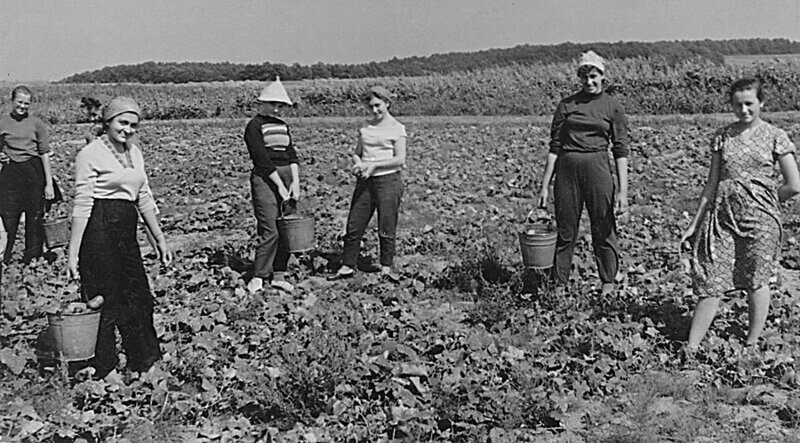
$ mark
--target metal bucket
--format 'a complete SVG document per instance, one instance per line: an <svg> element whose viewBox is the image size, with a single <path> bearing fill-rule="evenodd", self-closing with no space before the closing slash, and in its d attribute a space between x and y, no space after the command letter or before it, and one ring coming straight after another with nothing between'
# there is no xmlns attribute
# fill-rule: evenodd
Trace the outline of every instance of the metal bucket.
<svg viewBox="0 0 800 443"><path fill-rule="evenodd" d="M60 359L64 361L76 361L87 360L94 357L101 312L101 310L70 314L62 313L52 314L48 313L47 316L51 338Z"/></svg>
<svg viewBox="0 0 800 443"><path fill-rule="evenodd" d="M315 248L314 242L315 232L315 218L310 216L291 215L291 216L277 218L277 226L281 240L286 242L289 253L300 253L309 251Z"/></svg>
<svg viewBox="0 0 800 443"><path fill-rule="evenodd" d="M68 244L70 236L69 223L69 218L66 216L53 219L46 219L43 223L45 238L45 242L48 249L52 249L64 246Z"/></svg>
<svg viewBox="0 0 800 443"><path fill-rule="evenodd" d="M550 224L534 224L525 231L519 233L520 248L523 260L523 264L526 268L539 269L546 269L552 267L554 259L557 234L556 229Z"/></svg>

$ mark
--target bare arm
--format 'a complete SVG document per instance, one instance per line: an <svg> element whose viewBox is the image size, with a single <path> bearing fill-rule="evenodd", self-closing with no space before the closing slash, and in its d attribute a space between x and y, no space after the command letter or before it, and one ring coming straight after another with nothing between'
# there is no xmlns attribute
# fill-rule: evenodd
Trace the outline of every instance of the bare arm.
<svg viewBox="0 0 800 443"><path fill-rule="evenodd" d="M161 229L154 210L148 210L140 214L145 224L145 226L148 231L156 241L159 257L162 263L166 265L170 264L172 260L172 255L167 245L163 231Z"/></svg>
<svg viewBox="0 0 800 443"><path fill-rule="evenodd" d="M50 200L54 198L54 191L52 177L52 170L50 158L50 153L46 153L41 155L41 159L43 167L44 173L45 185L44 190L44 194L46 199Z"/></svg>
<svg viewBox="0 0 800 443"><path fill-rule="evenodd" d="M704 217L710 203L713 199L716 193L720 178L721 156L721 152L717 151L712 153L712 158L707 181L701 194L697 211L689 226L681 237L681 244L693 236L700 222Z"/></svg>
<svg viewBox="0 0 800 443"><path fill-rule="evenodd" d="M6 246L7 240L7 233L3 225L2 221L0 221L0 259L2 259L2 255L4 254Z"/></svg>
<svg viewBox="0 0 800 443"><path fill-rule="evenodd" d="M615 159L616 169L618 181L618 189L615 201L615 212L619 215L625 215L628 211L628 161L627 157L620 157Z"/></svg>
<svg viewBox="0 0 800 443"><path fill-rule="evenodd" d="M788 153L778 157L778 162L785 182L778 188L778 196L780 202L784 202L790 199L795 195L800 193L800 173L793 153Z"/></svg>
<svg viewBox="0 0 800 443"><path fill-rule="evenodd" d="M554 172L555 163L559 155L551 152L549 152L542 180L542 183L537 203L537 207L542 208L546 207L549 194L549 186L553 176Z"/></svg>
<svg viewBox="0 0 800 443"><path fill-rule="evenodd" d="M356 145L349 150L350 158L352 162L354 167L357 166L361 167L362 161L361 156L363 153L363 147L360 136L356 144Z"/></svg>
<svg viewBox="0 0 800 443"><path fill-rule="evenodd" d="M297 163L291 163L290 168L292 176L292 182L289 188L291 198L294 198L295 200L299 200L300 194L300 188L299 167Z"/></svg>
<svg viewBox="0 0 800 443"><path fill-rule="evenodd" d="M78 268L79 252L81 247L82 239L88 224L88 218L72 216L71 231L67 260L68 271L71 278L79 278Z"/></svg>

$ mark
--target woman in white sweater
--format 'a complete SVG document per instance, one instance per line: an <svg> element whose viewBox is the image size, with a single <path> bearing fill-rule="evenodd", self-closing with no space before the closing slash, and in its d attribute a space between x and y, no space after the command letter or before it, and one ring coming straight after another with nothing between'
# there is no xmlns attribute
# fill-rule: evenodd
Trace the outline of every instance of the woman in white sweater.
<svg viewBox="0 0 800 443"><path fill-rule="evenodd" d="M75 192L68 260L68 271L74 279L80 277L84 299L91 299L100 294L105 298L98 334L95 357L92 362L96 378L104 378L115 370L118 362L114 330L118 328L127 358L127 368L137 372L146 371L160 358L161 352L153 324L153 300L138 244L136 234L138 215L142 217L149 232L156 240L159 257L163 264L171 263L171 255L156 217L156 205L150 190L141 152L132 139L137 132L141 113L137 104L130 98L116 97L104 108L103 119L104 133L86 146L78 153L75 163Z"/></svg>

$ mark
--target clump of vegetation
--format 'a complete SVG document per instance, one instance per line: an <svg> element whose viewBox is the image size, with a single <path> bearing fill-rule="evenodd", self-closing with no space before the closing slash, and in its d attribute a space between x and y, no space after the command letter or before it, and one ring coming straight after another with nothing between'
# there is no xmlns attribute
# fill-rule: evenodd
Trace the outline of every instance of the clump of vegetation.
<svg viewBox="0 0 800 443"><path fill-rule="evenodd" d="M800 358L798 269L793 243L787 243L783 284L775 287L765 338L756 350L744 348L740 334L747 322L745 300L731 300L720 312L701 352L690 357L680 352L694 301L676 244L705 179L707 138L718 122L706 117L634 120L630 182L631 222L620 226L624 280L614 295L602 297L586 225L579 242L567 293L557 297L538 274L523 270L517 235L534 202L535 172L544 166L548 129L524 119L406 119L412 141L398 241L396 279L361 273L351 280L329 282L323 277L342 244L337 240L351 196L345 159L351 138L342 135L341 121L298 119L294 128L304 179L302 209L316 216L318 251L292 259L290 271L297 290L291 296L274 291L251 295L243 288L252 258L251 235L255 232L247 178L249 161L241 140L242 120L148 122L139 132L165 232L176 256L173 266L162 269L151 255L146 262L156 300L155 323L165 355L152 373L140 376L124 371L121 385L73 375L66 364L42 371L35 350L37 333L46 326L45 309L63 296L65 256L56 253L52 263L23 267L16 263L3 268L3 320L0 324L0 437L20 441L403 441L463 442L482 441L791 441L798 429L797 362ZM75 125L53 126L54 175L68 178L83 129ZM800 234L796 201L785 210L787 240ZM800 131L800 124L795 120L780 122L791 134ZM376 239L370 239L366 254L375 254ZM73 182L60 180L69 196Z"/></svg>
<svg viewBox="0 0 800 443"><path fill-rule="evenodd" d="M392 89L399 96L392 109L399 115L447 116L470 115L495 116L518 115L551 115L558 101L577 90L573 63L558 63L492 67L432 76L416 77L393 77L337 80L317 80L287 83L287 88L297 105L289 114L298 117L363 116L363 110L358 97L370 86L378 82ZM704 60L685 60L674 65L661 58L655 57L647 59L608 60L608 76L613 85L609 88L620 100L629 114L684 114L727 112L726 91L732 79L748 75L761 78L768 93L767 101L768 111L800 111L800 60L764 65L720 65ZM264 82L248 81L177 84L47 84L37 88L33 111L51 123L71 123L88 121L78 102L84 97L125 95L135 98L142 107L145 120L163 120L213 118L246 118L256 111L255 100ZM0 98L7 95L12 86L1 86Z"/></svg>
<svg viewBox="0 0 800 443"><path fill-rule="evenodd" d="M722 64L726 56L737 55L776 55L800 53L800 43L782 39L739 39L735 40L723 40L642 42L588 43L583 44L565 43L554 45L520 45L506 49L492 49L474 52L437 54L421 57L394 58L388 61L349 65L318 63L308 66L298 64L288 65L277 63L248 64L195 62L172 63L166 62L147 62L136 65L113 66L74 75L60 81L64 83L176 83L226 81L270 81L278 76L285 80L374 78L381 77L438 75L517 65L562 63L573 61L578 53L592 49L609 58L623 59L660 57L671 64L677 64L688 59L695 59Z"/></svg>

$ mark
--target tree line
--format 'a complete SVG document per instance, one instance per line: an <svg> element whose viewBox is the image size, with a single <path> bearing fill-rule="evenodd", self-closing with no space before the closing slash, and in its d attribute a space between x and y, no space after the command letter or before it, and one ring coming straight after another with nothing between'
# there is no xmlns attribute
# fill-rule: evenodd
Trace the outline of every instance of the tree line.
<svg viewBox="0 0 800 443"><path fill-rule="evenodd" d="M58 82L63 83L178 83L221 81L267 81L279 76L284 80L298 80L338 78L342 79L421 76L478 70L494 67L503 67L517 65L550 64L572 61L581 51L592 49L607 58L622 59L659 57L672 65L687 60L705 60L717 64L722 64L726 55L775 54L800 53L800 43L786 39L738 39L732 40L669 41L649 42L564 43L555 45L519 45L511 48L396 58L385 61L360 64L338 64L316 63L311 65L271 63L251 64L195 62L148 62L132 65L117 65L73 75Z"/></svg>

